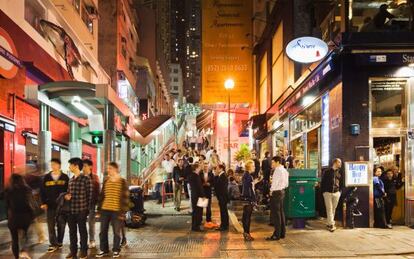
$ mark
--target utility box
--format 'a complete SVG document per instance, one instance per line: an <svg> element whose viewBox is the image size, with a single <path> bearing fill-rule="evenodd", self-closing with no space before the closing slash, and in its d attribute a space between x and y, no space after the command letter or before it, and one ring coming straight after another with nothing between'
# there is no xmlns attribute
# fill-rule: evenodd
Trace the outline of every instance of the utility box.
<svg viewBox="0 0 414 259"><path fill-rule="evenodd" d="M317 169L289 169L289 186L285 192L285 202L284 206L285 212L285 216L288 218L312 218L316 216L315 203L315 186L318 181L317 173Z"/></svg>

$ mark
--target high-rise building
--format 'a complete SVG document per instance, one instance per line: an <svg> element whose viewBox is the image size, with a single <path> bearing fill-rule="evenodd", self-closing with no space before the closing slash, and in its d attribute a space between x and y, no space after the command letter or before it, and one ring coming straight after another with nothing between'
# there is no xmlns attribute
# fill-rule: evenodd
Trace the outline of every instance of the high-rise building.
<svg viewBox="0 0 414 259"><path fill-rule="evenodd" d="M172 50L171 61L181 65L183 72L183 94L189 103L198 103L201 95L201 7L200 0L172 0L171 5L171 52Z"/></svg>
<svg viewBox="0 0 414 259"><path fill-rule="evenodd" d="M182 70L180 64L176 63L171 63L170 68L170 90L171 94L174 99L174 104L182 104L183 90L183 79Z"/></svg>

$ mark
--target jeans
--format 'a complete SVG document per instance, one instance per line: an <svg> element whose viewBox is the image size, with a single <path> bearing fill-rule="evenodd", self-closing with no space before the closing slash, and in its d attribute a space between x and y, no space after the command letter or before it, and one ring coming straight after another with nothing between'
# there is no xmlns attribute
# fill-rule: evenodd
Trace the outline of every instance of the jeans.
<svg viewBox="0 0 414 259"><path fill-rule="evenodd" d="M123 226L123 221L119 219L120 213L121 212L113 211L102 210L100 220L101 220L100 239L100 247L101 251L105 252L109 252L109 245L108 236L109 226L110 222L112 227L114 239L113 240L113 247L112 251L115 252L120 252L121 234Z"/></svg>
<svg viewBox="0 0 414 259"><path fill-rule="evenodd" d="M253 209L253 205L249 203L250 204L244 205L243 209L243 213L242 220L244 233L250 233L250 229L251 217Z"/></svg>
<svg viewBox="0 0 414 259"><path fill-rule="evenodd" d="M284 197L285 195L283 190L278 190L280 191L273 191L270 200L271 204L271 210L273 210L273 214L272 214L274 218L273 220L274 226L274 231L273 236L277 237L278 238L284 238L286 233L286 227L284 209Z"/></svg>
<svg viewBox="0 0 414 259"><path fill-rule="evenodd" d="M155 189L155 199L159 200L157 201L161 203L162 199L161 193L162 189L162 184L164 183L156 183L155 186L154 191Z"/></svg>
<svg viewBox="0 0 414 259"><path fill-rule="evenodd" d="M327 217L327 225L334 226L335 226L335 221L334 219L336 210L341 194L340 192L331 193L329 192L324 192L323 194Z"/></svg>
<svg viewBox="0 0 414 259"><path fill-rule="evenodd" d="M51 208L47 208L47 224L49 237L49 241L51 246L58 246L58 245L63 243L64 234L66 225L66 221L64 217L60 215L56 215L56 209Z"/></svg>
<svg viewBox="0 0 414 259"><path fill-rule="evenodd" d="M80 246L81 252L86 253L87 253L88 247L87 240L88 242L88 235L86 223L87 219L88 212L86 211L76 214L69 214L68 217L68 221L70 236L70 251L72 255L76 255L78 251L78 230L79 228L80 240Z"/></svg>
<svg viewBox="0 0 414 259"><path fill-rule="evenodd" d="M174 186L174 205L176 209L179 209L181 204L181 198L182 188L183 188L182 184L179 184L175 183Z"/></svg>
<svg viewBox="0 0 414 259"><path fill-rule="evenodd" d="M95 241L95 224L96 222L95 217L96 215L95 208L91 208L89 212L88 218L89 234L89 240L90 242Z"/></svg>
<svg viewBox="0 0 414 259"><path fill-rule="evenodd" d="M193 203L191 202L192 200L191 191L191 187L189 183L187 183L188 194L190 202L190 212L194 211L193 210Z"/></svg>

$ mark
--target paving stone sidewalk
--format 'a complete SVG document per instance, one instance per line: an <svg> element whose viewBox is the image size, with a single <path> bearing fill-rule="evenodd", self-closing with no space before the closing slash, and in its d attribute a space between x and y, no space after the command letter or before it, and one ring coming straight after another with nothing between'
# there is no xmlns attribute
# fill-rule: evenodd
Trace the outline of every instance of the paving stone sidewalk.
<svg viewBox="0 0 414 259"><path fill-rule="evenodd" d="M271 258L404 258L414 258L414 230L403 226L398 226L391 230L375 229L355 229L351 230L339 229L333 233L324 230L321 222L315 221L311 222L311 227L305 230L288 229L286 239L278 242L268 242L264 239L272 232L272 228L260 220L252 222L252 235L256 241L245 243L242 236L233 227L229 233L223 233L212 230L202 233L194 233L190 231L191 218L186 209L179 212L173 210L171 203L167 203L165 208L161 209L159 205L150 201L146 203L147 212L151 212L145 227L127 231L128 247L122 251L122 258ZM65 245L61 251L50 254L46 254L48 244L35 244L36 239L32 233L30 241L31 247L30 254L35 258L63 258L68 252L68 234L65 238ZM10 250L10 237L6 223L2 222L0 226L0 258L12 258ZM213 218L218 221L218 209L216 204L213 208ZM90 250L90 258L94 258L96 250Z"/></svg>

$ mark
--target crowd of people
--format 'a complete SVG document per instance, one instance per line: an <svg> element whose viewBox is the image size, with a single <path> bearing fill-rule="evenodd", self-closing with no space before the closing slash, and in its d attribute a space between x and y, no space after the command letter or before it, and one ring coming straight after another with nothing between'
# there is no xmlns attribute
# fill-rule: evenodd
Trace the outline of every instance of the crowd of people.
<svg viewBox="0 0 414 259"><path fill-rule="evenodd" d="M99 258L109 256L108 232L111 224L113 231L112 257L119 257L121 250L127 243L125 232L125 216L129 209L130 203L128 182L121 177L118 164L114 162L108 163L106 167L106 177L102 182L102 188L98 177L93 171L93 162L87 159L73 158L69 160L69 170L73 176L71 178L62 171L60 159L51 159L50 164L51 171L43 175L34 168L16 169L10 178L8 185L3 194L6 202L8 214L8 225L12 239L12 250L15 258L30 258L27 252L27 235L30 225L34 226L40 242L44 242L46 238L39 223L39 216L45 212L50 246L46 252L53 253L62 248L66 225L69 227L70 251L67 258L88 258L88 249L96 247L95 236L95 223L98 218L100 223L99 245L101 249L94 255ZM190 202L189 212L192 216L191 231L201 232L208 228L215 228L220 231L229 231L229 217L227 206L231 200L241 200L243 204L242 222L245 242L255 240L250 233L251 215L256 210L259 203L266 203L270 208L270 223L274 228L274 232L265 240L276 241L286 237L286 221L284 213L284 201L285 191L289 184L289 174L287 169L294 167L295 161L290 153L285 157L279 155L272 157L266 152L261 162L253 151L250 159L244 162L243 167L232 170L223 163L214 147L205 147L201 145L199 149L184 145L179 149L174 149L167 153L155 172L156 179L154 188L157 200L161 203L164 193L173 194L174 210L181 211L181 196L186 195ZM391 215L397 200L396 191L403 186L404 182L397 166L385 171L383 167L375 167L373 180L375 227L392 228ZM324 171L320 185L326 209L328 231L335 231L335 213L341 194L342 182L344 178L341 173L342 161L336 157L329 169ZM220 212L220 226L212 222L212 200L215 194ZM205 210L205 223L203 228L202 223Z"/></svg>
<svg viewBox="0 0 414 259"><path fill-rule="evenodd" d="M65 258L88 258L88 249L96 247L95 238L95 225L96 219L100 219L100 251L96 252L96 257L109 256L108 231L110 225L112 226L114 238L112 252L112 256L115 258L120 256L121 247L126 246L126 240L124 226L125 214L129 209L129 198L127 181L120 176L118 163L112 162L107 165L107 176L104 180L101 189L98 176L92 172L93 162L87 159L71 158L69 162L69 171L74 175L70 178L61 169L61 161L53 158L50 163L51 171L43 175L38 170L16 170L11 176L7 187L4 192L8 215L8 226L12 239L12 251L15 258L30 258L27 249L27 235L29 227L33 224L38 230L39 242L44 242L46 238L38 225L39 217L44 210L46 214L47 226L50 244L47 252L52 253L62 248L66 224L69 228L70 244L70 252Z"/></svg>
<svg viewBox="0 0 414 259"><path fill-rule="evenodd" d="M190 200L190 212L192 216L192 231L204 231L201 227L204 207L206 212L204 227L214 226L212 219L211 205L214 192L217 199L220 211L220 225L216 230L229 231L229 217L227 207L230 200L240 200L244 202L242 219L244 232L243 236L246 241L254 241L250 233L250 225L252 212L256 209L260 199L268 199L271 211L271 222L275 229L273 233L267 240L278 240L285 237L286 233L283 200L284 202L284 192L288 185L288 173L285 167L290 163L282 156L271 157L267 151L264 158L261 162L253 151L250 159L234 171L223 163L214 147L194 149L190 146L183 145L181 149L171 150L159 165L154 189L156 198L160 204L162 193L173 193L174 207L177 212L181 210L181 197L184 193ZM209 199L204 206L200 205L200 199ZM161 190L163 185L166 190ZM261 196L257 195L260 190ZM172 186L167 185L171 182Z"/></svg>

